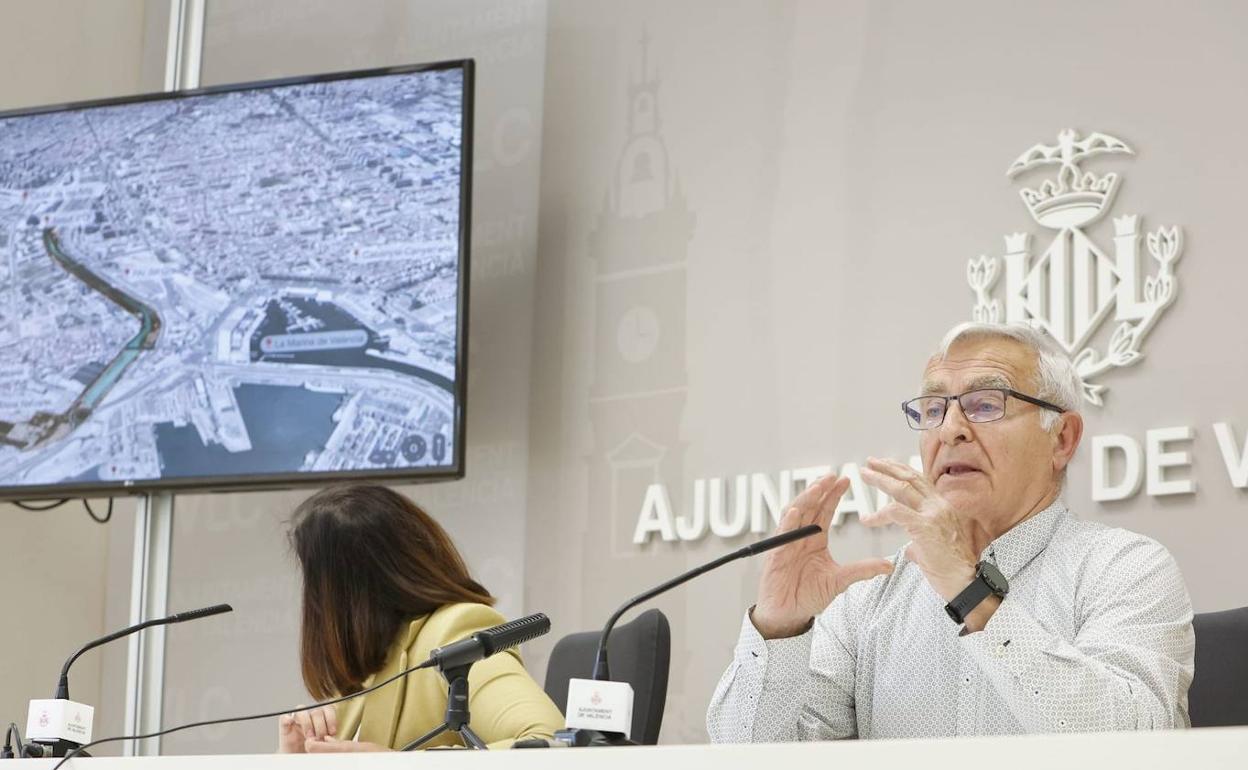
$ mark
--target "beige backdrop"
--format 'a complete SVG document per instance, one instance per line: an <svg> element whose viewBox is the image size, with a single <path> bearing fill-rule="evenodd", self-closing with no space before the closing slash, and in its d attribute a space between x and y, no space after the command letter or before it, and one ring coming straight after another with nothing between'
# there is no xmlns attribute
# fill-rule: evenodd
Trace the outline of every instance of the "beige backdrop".
<svg viewBox="0 0 1248 770"><path fill-rule="evenodd" d="M1248 164L1235 150L1248 101L1248 9L1231 2L1054 2L1044 7L993 2L635 0L369 2L208 0L204 84L463 56L478 58L468 469L466 481L407 489L446 524L507 614L546 610L556 632L526 649L538 678L558 635L596 627L626 597L754 536L636 546L630 541L646 484L664 482L678 514L688 508L694 479L912 454L916 442L895 408L915 387L924 359L944 329L971 316L966 259L1002 253L1004 234L1025 230L1047 243L1003 172L1022 151L1068 127L1120 135L1138 155L1094 160L1088 169L1120 171L1124 180L1113 214L1139 213L1144 227L1180 224L1186 237L1177 301L1147 340L1142 363L1109 377L1106 407L1088 409L1088 434L1126 433L1143 442L1146 429L1190 424L1195 495L1092 503L1086 451L1071 471L1068 501L1084 516L1146 532L1175 552L1200 611L1248 604L1248 582L1235 567L1248 559L1248 493L1231 487L1210 426L1229 421L1241 446L1247 426L1248 337L1238 296L1247 282L1239 189ZM284 518L307 491L178 498L171 607L233 601L238 612L168 634L167 723L302 700L296 667L297 578L284 541ZM106 540L76 517L25 517L5 508L0 538L47 542L82 529L78 575L57 593L41 585L36 568L52 556L0 565L20 595L39 596L51 617L88 616L80 625L51 625L41 636L0 634L0 661L21 660L23 678L0 677L10 719L52 684L63 647L124 622L132 522L120 515ZM665 743L704 741L703 713L753 593L758 564L735 564L657 601L674 625ZM272 746L272 725L258 724L171 737L165 752L264 751ZM120 716L122 657L76 675L76 695L99 694L101 721ZM898 535L865 531L851 518L832 538L834 552L851 559L897 548ZM82 96L86 75L48 71L47 102ZM1113 231L1107 218L1088 232L1107 247ZM126 92L137 72L101 89Z"/></svg>
<svg viewBox="0 0 1248 770"><path fill-rule="evenodd" d="M24 731L28 699L52 697L62 663L80 645L126 623L129 598L129 565L133 544L133 502L120 500L107 528L91 522L77 501L51 511L31 512L0 503L0 586L4 586L4 620L0 622L0 728L15 720ZM5 3L0 15L0 110L140 93L161 88L168 8L155 0L118 0L107 4L84 0L43 0L37 3ZM88 653L75 665L70 680L72 697L84 702L99 703L107 682L121 688L125 675L125 647ZM101 710L97 723L98 730L113 732L123 723L118 700L118 708ZM98 515L104 513L106 501L91 501Z"/></svg>
<svg viewBox="0 0 1248 770"><path fill-rule="evenodd" d="M693 479L863 460L869 453L908 457L918 445L896 408L916 387L922 365L944 329L969 318L973 299L964 277L968 257L1003 253L1005 234L1025 230L1047 244L1004 172L1014 157L1066 127L1119 135L1137 150L1136 158L1092 160L1089 171L1119 170L1125 180L1112 214L1139 213L1144 227L1182 224L1188 246L1178 266L1179 298L1146 342L1142 363L1109 377L1105 408L1088 409L1088 434L1127 432L1143 444L1145 428L1195 426L1193 476L1197 495L1092 504L1086 451L1071 470L1068 501L1081 515L1149 533L1175 552L1200 611L1248 604L1248 581L1235 566L1248 558L1248 493L1231 487L1210 425L1230 421L1241 447L1247 427L1248 339L1241 298L1248 276L1242 223L1244 158L1235 151L1245 114L1247 10L1234 3L1058 2L1044 6L991 2L565 2L550 4L532 422L526 605L547 608L563 627L593 628L626 596L728 548L723 540L630 545L646 482L666 482L678 514L689 508ZM755 588L757 563L732 565L657 602L673 621L672 671L663 741L705 741L703 714ZM869 534L851 518L831 540L835 554L853 558L894 550L899 538ZM1088 231L1108 249L1113 231L1108 218Z"/></svg>
<svg viewBox="0 0 1248 770"><path fill-rule="evenodd" d="M436 514L460 546L475 573L499 597L498 609L511 617L523 612L530 370L545 36L545 3L504 0L362 0L352 3L300 0L208 0L201 82L204 86L288 76L471 57L477 60L467 453L468 476L464 481L403 489ZM177 497L169 604L171 611L230 601L236 612L168 631L166 652L165 725L308 702L297 672L298 577L286 540L285 519L310 490ZM72 505L41 516L4 509L0 522L0 543L29 543L19 559L0 558L0 576L33 610L30 633L0 632L0 718L24 723L28 698L51 696L62 659L77 645L127 623L134 501L122 498L110 529L101 531ZM20 13L0 18L4 42L13 43L2 105L13 107L160 90L169 5L159 0L109 4L86 0L25 4ZM125 644L121 641L84 658L72 675L72 695L97 706L96 736L117 734L124 710ZM275 746L275 724L257 722L178 733L165 739L163 753L261 752ZM82 55L39 68L58 29L67 33ZM50 582L39 567L63 570ZM118 754L115 744L96 753ZM67 568L57 562L74 553Z"/></svg>

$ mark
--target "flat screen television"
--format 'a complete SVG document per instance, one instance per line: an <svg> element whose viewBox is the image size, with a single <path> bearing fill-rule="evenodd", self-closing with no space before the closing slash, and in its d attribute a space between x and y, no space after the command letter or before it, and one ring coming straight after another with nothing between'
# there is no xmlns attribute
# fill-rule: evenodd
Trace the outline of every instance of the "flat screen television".
<svg viewBox="0 0 1248 770"><path fill-rule="evenodd" d="M16 499L297 486L349 479L428 480L463 476L473 68L466 60L245 84L0 113L0 499Z"/></svg>

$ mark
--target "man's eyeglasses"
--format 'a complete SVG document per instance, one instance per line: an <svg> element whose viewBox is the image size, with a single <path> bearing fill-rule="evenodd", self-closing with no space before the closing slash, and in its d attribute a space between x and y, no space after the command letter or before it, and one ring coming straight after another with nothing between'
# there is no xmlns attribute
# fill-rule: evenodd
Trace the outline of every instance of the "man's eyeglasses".
<svg viewBox="0 0 1248 770"><path fill-rule="evenodd" d="M999 420L1004 417L1007 397L1012 396L1020 400L1063 414L1065 409L1049 402L1006 388L982 388L951 396L928 395L908 400L901 405L910 427L917 430L927 430L936 428L943 424L950 401L957 400L964 415L970 422L981 423Z"/></svg>

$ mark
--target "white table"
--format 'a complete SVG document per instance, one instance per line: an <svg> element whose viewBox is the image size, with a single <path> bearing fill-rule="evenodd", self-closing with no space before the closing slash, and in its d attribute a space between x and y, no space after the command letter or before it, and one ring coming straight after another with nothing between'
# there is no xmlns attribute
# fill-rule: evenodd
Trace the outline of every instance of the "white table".
<svg viewBox="0 0 1248 770"><path fill-rule="evenodd" d="M1248 770L1248 727L1174 731L910 740L851 741L789 744L712 745L529 750L486 752L452 751L429 752L414 756L394 753L330 755L229 755L75 759L65 766L89 770L214 770L230 767L260 770L322 769L363 770L418 767L422 770L564 770L690 770L703 767L718 770L893 770L965 770L969 763L1008 770L1076 770L1081 768L1147 770ZM22 767L37 770L51 768L57 760L26 760Z"/></svg>

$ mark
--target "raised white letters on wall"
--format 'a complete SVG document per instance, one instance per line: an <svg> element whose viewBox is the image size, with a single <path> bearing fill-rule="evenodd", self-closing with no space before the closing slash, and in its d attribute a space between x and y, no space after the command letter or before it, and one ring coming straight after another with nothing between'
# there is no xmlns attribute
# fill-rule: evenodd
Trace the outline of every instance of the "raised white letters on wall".
<svg viewBox="0 0 1248 770"><path fill-rule="evenodd" d="M1137 494L1143 481L1147 495L1153 497L1195 493L1195 482L1180 469L1191 467L1191 453L1181 448L1194 438L1194 429L1185 426L1147 430L1144 446L1130 436L1119 434L1096 436L1092 438L1092 500L1097 501L1112 501L1125 499ZM1115 478L1110 468L1114 455L1121 459L1122 468Z"/></svg>
<svg viewBox="0 0 1248 770"><path fill-rule="evenodd" d="M696 479L692 491L692 509L677 516L664 484L651 484L646 492L633 537L634 544L645 544L656 536L663 541L697 541L709 535L727 539L748 533L763 534L772 531L789 502L807 486L832 470L832 466L811 466L770 474L762 472L738 474L730 480L724 478ZM1201 436L1190 425L1147 429L1142 441L1127 434L1107 434L1090 437L1092 500L1099 502L1127 500L1143 490L1149 497L1196 494L1192 449ZM862 515L877 510L889 501L885 494L871 490L862 479L858 463L843 463L837 473L850 479L850 487L839 503L831 523L834 528L845 524L850 514ZM1248 490L1248 431L1239 439L1230 424L1219 421L1212 428L1231 486ZM921 459L916 455L909 459L910 466L922 470Z"/></svg>
<svg viewBox="0 0 1248 770"><path fill-rule="evenodd" d="M1221 453L1233 486L1239 489L1248 489L1248 433L1246 433L1242 448L1237 445L1232 428L1226 423L1217 423L1213 427Z"/></svg>
<svg viewBox="0 0 1248 770"><path fill-rule="evenodd" d="M833 470L831 465L784 470L775 476L761 472L735 475L730 495L725 478L696 479L692 491L693 508L685 514L675 515L667 488L662 484L652 484L647 488L633 536L634 544L644 544L657 534L662 541L694 541L703 538L708 532L719 538L733 538L749 532L759 534L771 532L791 500L810 484ZM840 527L851 513L860 516L879 509L889 501L887 495L871 490L862 479L859 464L850 462L839 467L838 474L849 478L850 486L838 505L831 523L833 527ZM921 459L916 455L909 459L910 466L922 470Z"/></svg>

